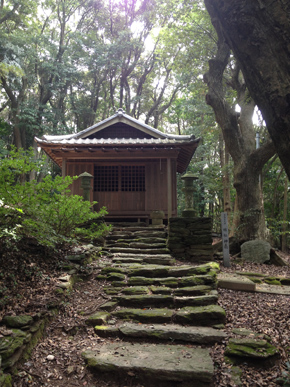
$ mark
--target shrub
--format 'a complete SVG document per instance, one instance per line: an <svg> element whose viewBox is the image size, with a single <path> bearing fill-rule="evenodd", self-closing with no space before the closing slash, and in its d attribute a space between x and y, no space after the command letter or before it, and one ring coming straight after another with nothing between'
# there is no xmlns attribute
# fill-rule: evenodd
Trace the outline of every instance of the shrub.
<svg viewBox="0 0 290 387"><path fill-rule="evenodd" d="M93 212L92 207L96 202L83 201L82 197L70 194L69 187L77 177L64 177L57 176L53 179L49 174L40 182L34 181L26 181L26 175L33 170L40 172L42 167L41 163L34 160L32 151L17 151L13 148L8 157L0 159L0 213L1 217L0 224L0 242L6 246L25 237L34 238L39 245L55 248L66 243L78 242L79 238L95 239L107 231L108 227L97 220L107 213L104 207L98 212ZM89 221L91 226L83 231L80 226Z"/></svg>

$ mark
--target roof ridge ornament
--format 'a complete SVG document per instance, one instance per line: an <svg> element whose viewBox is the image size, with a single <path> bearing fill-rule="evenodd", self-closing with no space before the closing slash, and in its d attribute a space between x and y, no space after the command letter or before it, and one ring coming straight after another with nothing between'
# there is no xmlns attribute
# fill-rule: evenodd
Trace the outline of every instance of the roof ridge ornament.
<svg viewBox="0 0 290 387"><path fill-rule="evenodd" d="M121 108L119 108L116 112L117 115L120 116L124 115L125 113L123 109Z"/></svg>

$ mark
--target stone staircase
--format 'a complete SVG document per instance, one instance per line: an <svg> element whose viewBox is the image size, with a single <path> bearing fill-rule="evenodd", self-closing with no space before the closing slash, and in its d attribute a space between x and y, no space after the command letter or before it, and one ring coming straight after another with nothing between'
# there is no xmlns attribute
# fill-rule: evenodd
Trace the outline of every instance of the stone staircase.
<svg viewBox="0 0 290 387"><path fill-rule="evenodd" d="M87 323L93 326L97 336L109 338L108 342L95 350L89 349L82 354L89 368L97 372L113 373L132 375L144 385L193 386L212 386L214 368L210 353L211 346L225 339L226 335L222 328L225 321L225 311L217 304L216 277L219 269L217 264L212 262L198 266L176 264L166 247L166 233L163 227L157 228L142 227L120 228L115 227L107 240L107 249L112 258L102 269L99 278L109 282L104 290L111 299L100 307L99 311L87 319Z"/></svg>

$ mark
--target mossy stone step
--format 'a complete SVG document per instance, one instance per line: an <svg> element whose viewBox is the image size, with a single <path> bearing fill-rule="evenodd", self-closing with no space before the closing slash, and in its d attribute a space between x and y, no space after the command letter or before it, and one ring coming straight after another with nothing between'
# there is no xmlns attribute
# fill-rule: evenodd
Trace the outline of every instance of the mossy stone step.
<svg viewBox="0 0 290 387"><path fill-rule="evenodd" d="M122 295L124 296L119 296L112 298L117 301L120 306L131 307L157 307L163 308L164 307L174 307L174 299L172 296L168 295Z"/></svg>
<svg viewBox="0 0 290 387"><path fill-rule="evenodd" d="M151 257L150 256L140 257L137 258L135 253L135 257L124 257L118 256L113 258L112 262L115 263L134 263L147 264L145 263L154 264L171 265L175 262L174 258L166 256L158 255L160 256L155 256L155 255Z"/></svg>
<svg viewBox="0 0 290 387"><path fill-rule="evenodd" d="M186 287L182 288L174 289L174 295L177 296L185 297L186 296L194 296L203 295L207 294L212 293L213 290L211 286L205 285L199 285L197 286Z"/></svg>
<svg viewBox="0 0 290 387"><path fill-rule="evenodd" d="M219 266L214 263L207 263L207 264L196 266L184 265L180 266L168 267L164 265L149 265L141 267L132 268L128 273L129 276L133 276L154 277L161 275L158 273L162 273L162 276L175 277L194 276L198 275L202 276L206 275L211 276L214 280L216 279L217 271L219 271Z"/></svg>
<svg viewBox="0 0 290 387"><path fill-rule="evenodd" d="M216 288L216 284L214 281L213 283L208 280L208 278L199 278L191 277L190 283L194 286L186 286L189 282L185 282L175 277L169 277L151 278L139 276L135 277L129 277L127 281L128 285L135 286L140 285L138 286L155 285L162 285L173 288L181 287L182 288L193 288L201 286L209 286L211 289Z"/></svg>
<svg viewBox="0 0 290 387"><path fill-rule="evenodd" d="M174 304L175 308L181 308L187 306L203 306L216 304L218 300L218 295L201 295L203 296L187 297L175 297L174 300Z"/></svg>
<svg viewBox="0 0 290 387"><path fill-rule="evenodd" d="M119 247L121 248L116 247L112 247L111 249L110 247L110 252L114 254L115 253L137 253L137 254L141 252L140 249L136 248L131 248ZM166 248L159 248L153 249L150 248L146 249L142 249L142 252L148 254L168 254L169 252L170 251Z"/></svg>
<svg viewBox="0 0 290 387"><path fill-rule="evenodd" d="M272 357L278 355L279 352L277 348L272 345L266 340L260 339L261 340L248 338L236 339L231 338L227 346L225 351L225 355L230 356L239 357L243 359L248 358L259 360L264 360Z"/></svg>
<svg viewBox="0 0 290 387"><path fill-rule="evenodd" d="M181 341L206 345L223 341L227 336L224 331L215 329L211 327L185 327L175 324L164 325L160 324L153 324L147 325L130 323L126 323L117 327L119 337L126 336L124 337L152 338L159 340ZM95 326L95 332L101 337L116 337L116 328L109 326Z"/></svg>
<svg viewBox="0 0 290 387"><path fill-rule="evenodd" d="M133 235L127 235L123 238L121 237L113 236L113 238L108 238L107 243L108 245L112 244L113 245L117 243L130 243L128 244L135 243L142 243L147 245L148 247L148 244L155 244L157 243L165 245L167 240L165 238L155 237L137 237Z"/></svg>
<svg viewBox="0 0 290 387"><path fill-rule="evenodd" d="M168 308L149 309L125 308L112 312L112 316L122 320L131 320L143 323L164 323L175 322L180 324L184 324L198 326L212 326L224 324L226 316L224 309L217 305L208 305L206 306L190 306L184 307L179 310L167 309Z"/></svg>
<svg viewBox="0 0 290 387"><path fill-rule="evenodd" d="M135 343L123 343L111 343L103 345L98 350L88 350L82 353L82 355L89 368L99 373L102 372L122 374L128 374L128 372L138 375L139 378L144 378L148 384L148 380L152 380L152 386L155 380L167 381L173 383L180 382L179 387L182 383L190 381L193 386L200 387L210 386L212 382L214 370L213 362L210 356L208 349L200 348L191 348L181 345L147 345Z"/></svg>
<svg viewBox="0 0 290 387"><path fill-rule="evenodd" d="M226 315L224 309L217 305L207 305L209 306L187 307L181 308L174 317L174 319L177 323L184 324L206 326L213 326L217 325L224 324L226 320Z"/></svg>
<svg viewBox="0 0 290 387"><path fill-rule="evenodd" d="M179 308L187 306L199 306L215 304L217 303L218 297L217 295L205 295L193 297L174 297L170 295L154 294L150 295L146 294L147 295L122 295L113 297L113 301L117 301L119 306L132 307L164 307Z"/></svg>
<svg viewBox="0 0 290 387"><path fill-rule="evenodd" d="M132 286L130 287L124 288L122 291L123 294L132 295L138 295L145 294L149 294L150 292L148 287L140 286Z"/></svg>
<svg viewBox="0 0 290 387"><path fill-rule="evenodd" d="M163 278L150 278L138 276L134 277L128 278L127 284L131 286L137 286L156 285L163 285L169 287L177 288L178 286L178 279L173 277Z"/></svg>
<svg viewBox="0 0 290 387"><path fill-rule="evenodd" d="M164 308L154 309L141 309L125 308L112 312L112 316L122 320L130 320L137 321L143 323L170 323L172 318L174 314L174 310Z"/></svg>
<svg viewBox="0 0 290 387"><path fill-rule="evenodd" d="M131 242L130 244L129 242L129 247L141 249L145 249L145 250L149 248L152 249L166 248L166 243L162 242L163 243L153 243Z"/></svg>

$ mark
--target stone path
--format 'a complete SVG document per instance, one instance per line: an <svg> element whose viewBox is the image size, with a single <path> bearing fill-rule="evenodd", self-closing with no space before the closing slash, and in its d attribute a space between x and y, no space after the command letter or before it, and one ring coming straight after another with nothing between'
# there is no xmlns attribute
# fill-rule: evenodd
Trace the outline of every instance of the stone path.
<svg viewBox="0 0 290 387"><path fill-rule="evenodd" d="M218 266L215 262L196 266L175 264L166 247L166 235L163 228L152 228L132 227L124 229L115 228L108 238L108 251L112 258L111 262L104 266L99 277L110 283L104 290L111 299L103 305L98 312L87 319L87 324L92 325L99 336L110 338L109 343L96 350L89 349L82 354L90 369L99 373L103 372L130 373L136 376L147 385L156 385L157 381L167 382L171 386L179 385L212 386L214 368L210 353L211 346L225 339L226 335L222 328L225 321L225 312L217 303L218 296L216 291Z"/></svg>

